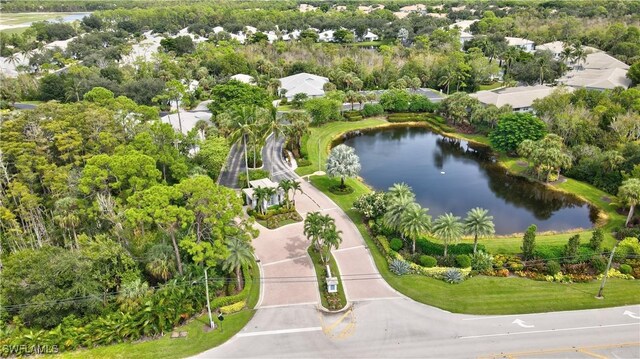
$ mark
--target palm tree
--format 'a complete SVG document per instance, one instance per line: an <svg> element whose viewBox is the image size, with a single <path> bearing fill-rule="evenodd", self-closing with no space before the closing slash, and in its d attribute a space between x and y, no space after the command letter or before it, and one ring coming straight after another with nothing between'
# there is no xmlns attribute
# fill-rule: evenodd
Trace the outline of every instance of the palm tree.
<svg viewBox="0 0 640 359"><path fill-rule="evenodd" d="M9 55L5 58L4 62L8 64L13 66L15 68L17 63L19 62L19 53L17 52Z"/></svg>
<svg viewBox="0 0 640 359"><path fill-rule="evenodd" d="M269 79L267 83L267 89L271 95L276 96L277 96L278 92L278 90L281 86L281 83L279 79L273 78L271 79Z"/></svg>
<svg viewBox="0 0 640 359"><path fill-rule="evenodd" d="M244 286L243 279L241 273L241 268L246 265L249 266L253 260L253 249L247 241L237 237L233 237L227 243L228 255L223 264L223 270L231 272L235 272L238 285L238 291L242 290Z"/></svg>
<svg viewBox="0 0 640 359"><path fill-rule="evenodd" d="M468 235L474 235L474 242L473 253L476 253L478 238L481 237L486 237L495 233L495 229L493 221L493 216L488 216L488 210L482 208L476 207L467 212L467 216L464 221L464 232Z"/></svg>
<svg viewBox="0 0 640 359"><path fill-rule="evenodd" d="M322 215L318 212L312 212L307 214L307 216L304 221L303 234L310 240L312 245L316 250L320 249L322 243L323 221Z"/></svg>
<svg viewBox="0 0 640 359"><path fill-rule="evenodd" d="M560 53L559 56L560 60L564 63L568 63L573 57L573 49L570 45L566 44L565 43L563 49Z"/></svg>
<svg viewBox="0 0 640 359"><path fill-rule="evenodd" d="M354 108L354 103L357 102L358 102L358 93L354 91L350 90L351 91L347 91L345 99L346 99L347 103L348 101L351 105L351 109L353 112Z"/></svg>
<svg viewBox="0 0 640 359"><path fill-rule="evenodd" d="M322 243L322 249L320 255L323 264L328 264L330 256L331 249L338 249L342 241L342 236L341 238L342 231L338 230L337 229L333 221L335 220L327 215L324 217L330 219L331 224L334 224L326 227L325 228L322 235L323 238Z"/></svg>
<svg viewBox="0 0 640 359"><path fill-rule="evenodd" d="M411 198L411 200L415 200L415 195L413 194L412 189L410 186L403 182L399 183L395 183L390 187L389 188L387 193L390 198L394 198L405 197Z"/></svg>
<svg viewBox="0 0 640 359"><path fill-rule="evenodd" d="M413 197L405 196L400 196L398 197L390 197L387 203L387 208L384 214L383 219L384 225L388 228L392 230L400 232L402 238L404 239L404 232L400 229L402 229L402 220L405 210L410 206L415 203Z"/></svg>
<svg viewBox="0 0 640 359"><path fill-rule="evenodd" d="M272 196L276 193L276 189L269 187L258 187L254 189L254 198L256 199L259 212L265 215L267 207L266 203Z"/></svg>
<svg viewBox="0 0 640 359"><path fill-rule="evenodd" d="M451 213L447 213L438 217L434 222L432 228L432 233L439 239L443 241L444 247L444 256L447 258L448 244L457 242L462 236L463 230L463 226L460 221L460 217L455 216Z"/></svg>
<svg viewBox="0 0 640 359"><path fill-rule="evenodd" d="M633 217L635 208L640 202L640 179L634 178L630 178L622 182L618 192L618 196L622 202L627 204L630 207L628 215L625 223L625 227L629 225L629 223Z"/></svg>
<svg viewBox="0 0 640 359"><path fill-rule="evenodd" d="M505 64L505 74L507 74L511 68L512 65L514 61L518 58L521 50L515 47L508 47L504 53L502 55L502 59L504 60Z"/></svg>
<svg viewBox="0 0 640 359"><path fill-rule="evenodd" d="M280 180L279 187L284 193L286 207L289 208L291 203L289 199L289 191L292 189L294 181L286 179L281 181Z"/></svg>
<svg viewBox="0 0 640 359"><path fill-rule="evenodd" d="M583 68L581 64L582 62L586 60L587 56L587 54L585 50L582 45L583 44L577 43L575 43L573 47L574 47L573 52L573 59L576 64L582 68Z"/></svg>
<svg viewBox="0 0 640 359"><path fill-rule="evenodd" d="M457 77L451 69L452 68L447 68L449 69L446 69L444 74L442 75L440 79L439 86L445 86L446 88L446 93L449 94L450 88L451 83L455 81L456 77Z"/></svg>
<svg viewBox="0 0 640 359"><path fill-rule="evenodd" d="M542 85L544 81L544 71L549 64L549 58L543 54L541 54L535 58L535 62L539 69L540 77L540 84Z"/></svg>
<svg viewBox="0 0 640 359"><path fill-rule="evenodd" d="M415 253L416 247L416 240L421 236L426 234L430 231L431 223L431 217L427 213L428 209L422 208L419 204L415 203L406 208L401 218L400 227L403 235L412 240L412 253Z"/></svg>
<svg viewBox="0 0 640 359"><path fill-rule="evenodd" d="M302 194L303 192L301 188L301 186L299 182L294 180L291 185L292 195L292 201L295 207L295 195L298 191Z"/></svg>
<svg viewBox="0 0 640 359"><path fill-rule="evenodd" d="M242 138L243 142L243 149L245 161L245 169L247 181L247 187L249 180L247 146L247 138L253 136L255 131L255 124L258 120L258 109L254 106L244 106L226 113L224 117L229 117L228 121L232 129L233 129L230 135L231 142L235 143L238 139Z"/></svg>

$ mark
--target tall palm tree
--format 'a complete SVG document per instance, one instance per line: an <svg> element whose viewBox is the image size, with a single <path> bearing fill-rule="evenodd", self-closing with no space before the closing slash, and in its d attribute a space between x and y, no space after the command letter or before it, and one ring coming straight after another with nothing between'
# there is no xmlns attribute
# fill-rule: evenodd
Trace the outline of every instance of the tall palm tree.
<svg viewBox="0 0 640 359"><path fill-rule="evenodd" d="M547 67L549 64L549 60L551 60L544 55L542 53L540 56L536 56L535 61L535 62L539 69L540 79L540 84L542 85L544 81L544 71Z"/></svg>
<svg viewBox="0 0 640 359"><path fill-rule="evenodd" d="M318 212L312 212L307 214L307 216L304 221L303 234L311 241L311 245L317 250L321 249L323 228L324 225L322 215Z"/></svg>
<svg viewBox="0 0 640 359"><path fill-rule="evenodd" d="M281 87L281 83L279 79L273 78L271 79L269 79L266 87L270 94L275 97L278 93L278 89Z"/></svg>
<svg viewBox="0 0 640 359"><path fill-rule="evenodd" d="M292 189L294 181L292 180L285 179L281 181L280 180L279 186L280 190L281 188L284 194L285 202L287 208L290 208L291 203L289 199L289 191Z"/></svg>
<svg viewBox="0 0 640 359"><path fill-rule="evenodd" d="M402 233L408 238L412 240L412 253L415 253L416 247L416 241L420 236L425 235L430 231L431 225L431 217L427 213L428 209L422 208L419 204L415 203L406 208L401 218L401 222L400 225Z"/></svg>
<svg viewBox="0 0 640 359"><path fill-rule="evenodd" d="M493 221L493 216L488 216L488 210L482 208L476 207L467 212L467 216L464 221L464 232L468 235L474 235L474 240L473 253L476 253L478 238L481 237L486 237L495 233L495 227Z"/></svg>
<svg viewBox="0 0 640 359"><path fill-rule="evenodd" d="M323 239L322 244L322 248L320 254L321 259L324 265L328 264L330 256L331 249L338 249L342 241L342 236L341 238L342 231L337 229L334 222L330 222L334 225L325 227L322 235ZM327 215L324 217L327 217L333 221L333 219Z"/></svg>
<svg viewBox="0 0 640 359"><path fill-rule="evenodd" d="M254 189L254 199L256 200L258 209L260 213L265 214L266 212L267 206L265 202L269 202L268 201L274 193L275 195L275 189L270 187L258 187Z"/></svg>
<svg viewBox="0 0 640 359"><path fill-rule="evenodd" d="M351 109L353 112L354 108L354 103L357 102L358 102L358 93L354 91L350 90L351 91L347 91L345 98L347 102L349 102L351 105Z"/></svg>
<svg viewBox="0 0 640 359"><path fill-rule="evenodd" d="M573 47L573 59L576 64L581 68L583 68L582 62L586 60L587 56L587 54L585 50L582 45L583 44L577 43L575 43Z"/></svg>
<svg viewBox="0 0 640 359"><path fill-rule="evenodd" d="M247 181L247 187L249 180L247 146L247 138L254 136L255 130L255 125L258 120L258 116L259 116L257 107L253 106L245 106L232 110L224 114L224 117L228 117L228 121L232 130L229 137L230 137L232 143L237 142L241 137L243 142L243 149L245 161L245 169Z"/></svg>
<svg viewBox="0 0 640 359"><path fill-rule="evenodd" d="M447 257L448 251L448 244L457 242L462 236L463 232L463 226L460 221L460 217L455 216L451 213L447 213L438 217L434 222L432 226L432 233L439 239L443 241L444 247L444 256Z"/></svg>
<svg viewBox="0 0 640 359"><path fill-rule="evenodd" d="M622 182L618 192L618 196L622 202L627 204L630 208L625 224L627 226L633 217L635 208L640 202L640 179L634 178L630 178Z"/></svg>
<svg viewBox="0 0 640 359"><path fill-rule="evenodd" d="M413 194L412 189L410 186L403 182L399 183L394 183L388 190L388 196L391 198L407 197L413 199L411 200L415 199L415 195Z"/></svg>
<svg viewBox="0 0 640 359"><path fill-rule="evenodd" d="M392 197L387 203L387 208L383 218L384 225L388 228L392 230L400 232L402 238L404 239L404 233L402 230L402 220L405 210L414 203L414 198L407 196L401 196L397 197Z"/></svg>
<svg viewBox="0 0 640 359"><path fill-rule="evenodd" d="M505 74L507 74L511 68L512 65L514 61L516 61L520 54L520 50L516 47L513 47L509 46L502 55L502 59L504 60L505 66Z"/></svg>
<svg viewBox="0 0 640 359"><path fill-rule="evenodd" d="M246 265L249 266L253 260L253 249L247 241L237 237L232 237L227 243L228 255L223 264L223 270L231 272L235 272L236 278L238 285L238 290L241 291L245 285L241 273L241 268Z"/></svg>
<svg viewBox="0 0 640 359"><path fill-rule="evenodd" d="M292 195L292 201L295 207L295 198L296 192L300 192L302 194L303 192L301 188L301 186L299 182L294 180L291 185Z"/></svg>

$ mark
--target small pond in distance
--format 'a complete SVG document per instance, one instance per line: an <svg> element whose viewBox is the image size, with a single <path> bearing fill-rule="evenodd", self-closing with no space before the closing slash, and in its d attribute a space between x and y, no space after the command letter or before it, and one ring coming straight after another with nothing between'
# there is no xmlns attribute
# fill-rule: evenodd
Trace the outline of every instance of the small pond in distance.
<svg viewBox="0 0 640 359"><path fill-rule="evenodd" d="M598 210L575 197L550 190L543 185L509 174L494 162L490 149L436 134L425 128L400 128L365 131L363 135L346 140L345 144L354 148L362 165L360 175L366 182L377 190L385 190L395 183L404 182L411 186L419 203L429 209L429 214L434 218L449 211L463 218L468 210L474 207L481 207L489 210L494 219L497 234L523 233L530 224L536 224L539 231L562 231L578 228L591 228Z"/></svg>

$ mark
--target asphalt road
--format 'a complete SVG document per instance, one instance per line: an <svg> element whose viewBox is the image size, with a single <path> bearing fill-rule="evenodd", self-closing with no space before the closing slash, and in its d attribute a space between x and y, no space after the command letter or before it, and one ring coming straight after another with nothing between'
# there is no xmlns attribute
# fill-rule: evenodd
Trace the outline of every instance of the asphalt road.
<svg viewBox="0 0 640 359"><path fill-rule="evenodd" d="M226 165L221 172L218 178L218 184L225 186L229 188L238 188L238 176L240 172L245 170L245 165L242 142L236 142L231 148L230 152L228 156Z"/></svg>
<svg viewBox="0 0 640 359"><path fill-rule="evenodd" d="M271 179L277 182L286 179L294 179L298 177L291 171L291 165L286 161L282 155L285 140L283 136L277 138L271 134L267 139L265 145L262 150L262 155L264 167L271 175Z"/></svg>

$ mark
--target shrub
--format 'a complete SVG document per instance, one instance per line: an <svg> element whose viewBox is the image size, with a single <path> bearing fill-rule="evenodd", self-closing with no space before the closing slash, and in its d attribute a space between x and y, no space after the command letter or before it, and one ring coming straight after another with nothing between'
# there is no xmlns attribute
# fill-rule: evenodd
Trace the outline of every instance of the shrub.
<svg viewBox="0 0 640 359"><path fill-rule="evenodd" d="M552 259L556 259L562 257L562 247L558 246L539 245L535 250L535 256L538 258L546 260Z"/></svg>
<svg viewBox="0 0 640 359"><path fill-rule="evenodd" d="M380 96L379 104L387 111L392 112L402 112L406 111L409 107L410 95L407 91L403 90L392 89L387 91Z"/></svg>
<svg viewBox="0 0 640 359"><path fill-rule="evenodd" d="M616 233L616 239L619 240L619 241L629 237L634 237L640 239L640 228L627 228L623 227L623 228L618 229Z"/></svg>
<svg viewBox="0 0 640 359"><path fill-rule="evenodd" d="M389 253L391 249L390 246L388 239L384 236L383 235L379 235L375 237L378 243L381 250L385 255Z"/></svg>
<svg viewBox="0 0 640 359"><path fill-rule="evenodd" d="M455 284L459 283L463 281L463 278L462 274L459 269L453 268L449 268L443 275L443 280L448 283Z"/></svg>
<svg viewBox="0 0 640 359"><path fill-rule="evenodd" d="M409 271L409 264L405 261L398 259L393 259L389 265L389 268L391 272L397 275L401 276L407 274Z"/></svg>
<svg viewBox="0 0 640 359"><path fill-rule="evenodd" d="M557 262L552 260L547 263L547 274L551 275L552 276L558 273L561 269L560 264Z"/></svg>
<svg viewBox="0 0 640 359"><path fill-rule="evenodd" d="M421 238L416 241L416 246L421 253L423 254L435 256L442 256L444 252L444 246L441 244L429 241L429 240ZM467 254L472 255L473 251L473 243L460 243L453 245L449 245L448 250L448 254L455 255L463 254ZM481 244L478 244L477 251L486 251L485 246Z"/></svg>
<svg viewBox="0 0 640 359"><path fill-rule="evenodd" d="M389 245L392 250L397 251L398 251L403 248L403 242L402 240L397 238L393 238L390 242Z"/></svg>
<svg viewBox="0 0 640 359"><path fill-rule="evenodd" d="M486 273L488 271L492 269L493 263L493 257L487 253L483 251L479 251L472 257L471 264L472 268L482 273Z"/></svg>
<svg viewBox="0 0 640 359"><path fill-rule="evenodd" d="M602 231L599 227L598 229L594 230L592 234L592 236L589 243L589 247L595 251L599 250L602 243L604 239L604 236Z"/></svg>
<svg viewBox="0 0 640 359"><path fill-rule="evenodd" d="M511 153L515 152L521 142L527 139L534 141L542 139L546 132L546 125L543 121L529 113L509 113L501 116L495 129L490 133L489 138L493 147L498 150Z"/></svg>
<svg viewBox="0 0 640 359"><path fill-rule="evenodd" d="M301 158L296 160L298 167L304 167L309 166L313 163L312 162L304 158Z"/></svg>
<svg viewBox="0 0 640 359"><path fill-rule="evenodd" d="M414 94L416 95L411 95L410 102L408 110L411 112L427 112L434 113L438 108L438 106L432 102L425 96L418 94Z"/></svg>
<svg viewBox="0 0 640 359"><path fill-rule="evenodd" d="M382 217L386 210L386 204L383 192L371 192L362 195L353 203L353 208L359 212L367 219L372 219Z"/></svg>
<svg viewBox="0 0 640 359"><path fill-rule="evenodd" d="M237 303L221 307L220 310L223 314L230 314L235 313L240 311L244 308L246 304L246 300L241 300L243 301L237 302Z"/></svg>
<svg viewBox="0 0 640 359"><path fill-rule="evenodd" d="M626 249L628 254L631 254L640 255L640 241L637 239L633 237L628 237L624 239L618 244L618 248L624 248Z"/></svg>
<svg viewBox="0 0 640 359"><path fill-rule="evenodd" d="M599 274L604 273L606 269L607 263L606 259L601 256L595 256L591 258L590 263L590 264L597 274Z"/></svg>
<svg viewBox="0 0 640 359"><path fill-rule="evenodd" d="M363 107L361 112L363 117L370 117L382 115L384 111L382 105L378 104L365 104Z"/></svg>
<svg viewBox="0 0 640 359"><path fill-rule="evenodd" d="M421 255L419 259L420 265L421 265L428 268L434 267L437 265L437 261L434 257L426 255Z"/></svg>
<svg viewBox="0 0 640 359"><path fill-rule="evenodd" d="M253 170L249 170L249 175L250 181L259 179L264 178L268 178L270 174L269 173L268 171L260 169L255 169ZM244 188L248 187L248 184L246 178L246 174L243 170L238 176L238 185L240 188Z"/></svg>
<svg viewBox="0 0 640 359"><path fill-rule="evenodd" d="M564 248L564 254L563 252L564 260L565 262L570 263L576 260L580 243L580 236L581 235L577 234L571 237L570 237L567 243Z"/></svg>
<svg viewBox="0 0 640 359"><path fill-rule="evenodd" d="M503 268L496 270L494 273L495 276L500 277L508 277L509 275L509 270L505 268Z"/></svg>
<svg viewBox="0 0 640 359"><path fill-rule="evenodd" d="M613 257L613 261L619 263L623 262L627 257L629 253L629 249L623 246L619 246L617 247Z"/></svg>
<svg viewBox="0 0 640 359"><path fill-rule="evenodd" d="M471 267L471 258L469 255L463 254L461 255L457 255L455 258L456 263L457 267L462 268L466 268Z"/></svg>
<svg viewBox="0 0 640 359"><path fill-rule="evenodd" d="M525 234L524 234L522 246L521 248L524 260L528 260L533 259L534 255L535 247L535 239L537 227L536 225L532 225L528 227L528 228Z"/></svg>
<svg viewBox="0 0 640 359"><path fill-rule="evenodd" d="M626 264L622 264L621 266L620 264L619 271L623 274L624 274L628 275L632 273L632 269L630 265Z"/></svg>

